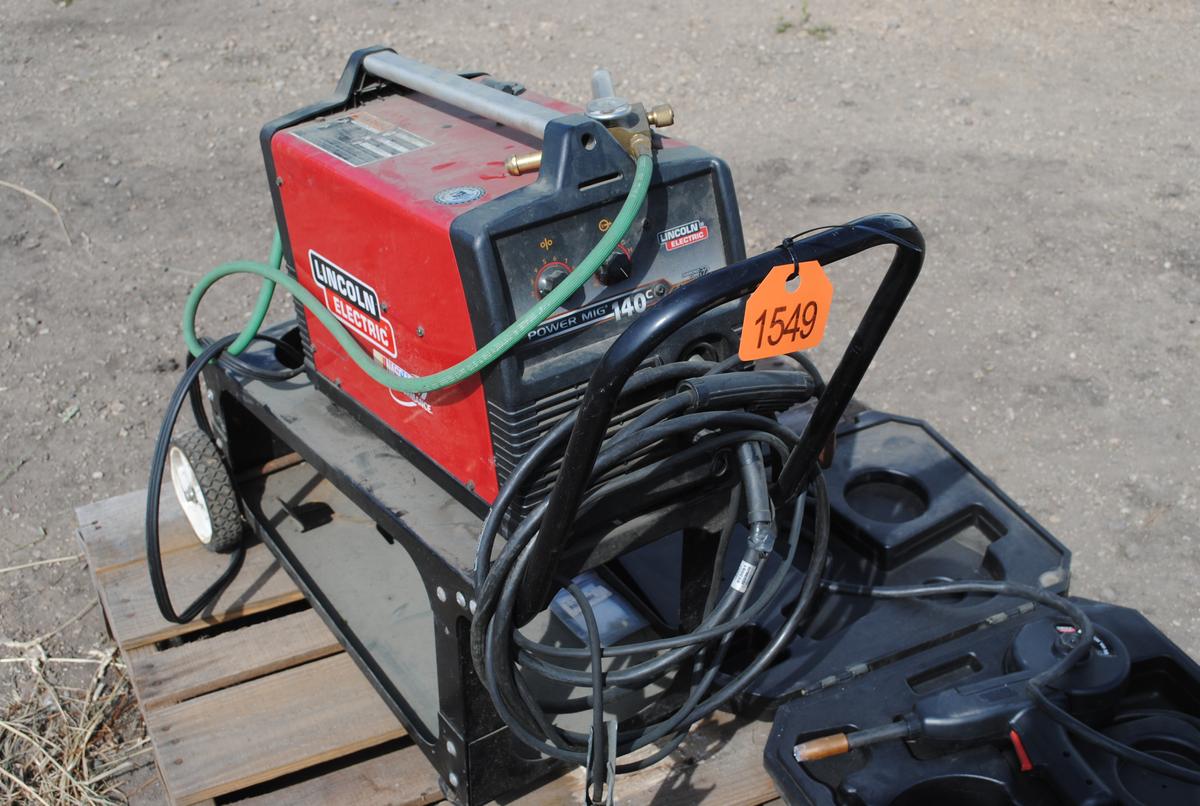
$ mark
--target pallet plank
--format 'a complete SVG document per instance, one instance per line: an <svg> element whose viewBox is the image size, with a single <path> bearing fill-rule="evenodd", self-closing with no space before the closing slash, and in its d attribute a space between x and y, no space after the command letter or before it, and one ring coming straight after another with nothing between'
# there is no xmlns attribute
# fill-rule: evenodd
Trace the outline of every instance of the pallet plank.
<svg viewBox="0 0 1200 806"><path fill-rule="evenodd" d="M347 655L342 653L173 705L146 711L148 730L155 744L168 788L178 803L187 804L225 794L404 736L404 729Z"/></svg>
<svg viewBox="0 0 1200 806"><path fill-rule="evenodd" d="M343 651L337 640L314 611L306 610L162 650L144 647L125 652L131 678L137 682L139 698L146 709L152 709L198 696Z"/></svg>
<svg viewBox="0 0 1200 806"><path fill-rule="evenodd" d="M436 773L417 747L410 745L317 777L275 790L269 793L236 801L239 806L322 806L333 803L354 804L358 806L424 806L443 800Z"/></svg>
<svg viewBox="0 0 1200 806"><path fill-rule="evenodd" d="M96 571L145 560L145 544L144 521L146 494L145 489L78 507L76 511L78 534L85 548L90 567ZM160 546L164 554L196 544L196 539L173 494L167 489L160 498Z"/></svg>
<svg viewBox="0 0 1200 806"><path fill-rule="evenodd" d="M704 803L722 806L759 806L780 797L763 766L762 757L766 740L771 728L770 722L748 722L724 713L719 713L694 729L681 747L668 759L644 770L618 776L615 789L616 800L628 806L647 804L662 806ZM574 769L519 797L498 801L516 806L555 806L562 803L583 802L585 785L584 770Z"/></svg>
<svg viewBox="0 0 1200 806"><path fill-rule="evenodd" d="M249 546L242 570L202 618L187 625L175 625L160 618L145 564L144 525L145 490L78 507L76 511L79 527L77 533L87 557L89 570L105 611L110 632L125 651L302 599L302 595L263 545ZM229 558L208 552L197 542L171 493L165 492L161 499L160 543L173 602L179 607L186 605L220 574Z"/></svg>
<svg viewBox="0 0 1200 806"><path fill-rule="evenodd" d="M159 613L144 562L126 564L96 571L96 579L114 636L123 649L128 650L168 638L196 631L205 627L300 600L304 597L264 545L256 544L248 547L242 569L201 618L188 624L180 625L166 621ZM218 577L229 561L227 557L209 552L193 539L193 544L165 555L163 559L170 592L176 607L184 607Z"/></svg>

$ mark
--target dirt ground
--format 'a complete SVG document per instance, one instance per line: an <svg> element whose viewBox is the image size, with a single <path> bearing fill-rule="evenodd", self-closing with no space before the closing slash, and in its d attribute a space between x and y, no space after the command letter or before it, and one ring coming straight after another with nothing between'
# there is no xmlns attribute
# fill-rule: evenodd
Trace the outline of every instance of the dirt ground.
<svg viewBox="0 0 1200 806"><path fill-rule="evenodd" d="M1198 6L1191 2L830 2L656 2L606 9L586 2L322 2L166 3L159 0L0 0L0 377L0 568L76 555L73 507L144 486L151 444L181 357L179 318L185 294L206 268L228 259L265 257L273 225L256 132L263 122L329 94L351 49L376 42L448 69L482 69L578 103L586 98L591 68L609 66L624 93L648 102L671 101L679 121L672 133L724 156L732 165L752 253L800 229L882 211L904 212L922 226L930 248L924 273L860 393L873 406L929 420L1074 551L1072 592L1138 607L1194 656L1200 655L1199 427L1193 409L1200 391L1200 107L1196 102ZM52 631L94 600L84 563L65 561L0 573L0 647ZM833 335L817 357L830 368L883 268L878 256L837 266ZM235 330L251 308L254 286L246 279L216 293L202 314L203 331L213 335ZM100 613L93 609L46 643L55 653L79 655L105 643ZM0 705L23 692L20 663L0 666ZM57 213L16 188L43 196Z"/></svg>

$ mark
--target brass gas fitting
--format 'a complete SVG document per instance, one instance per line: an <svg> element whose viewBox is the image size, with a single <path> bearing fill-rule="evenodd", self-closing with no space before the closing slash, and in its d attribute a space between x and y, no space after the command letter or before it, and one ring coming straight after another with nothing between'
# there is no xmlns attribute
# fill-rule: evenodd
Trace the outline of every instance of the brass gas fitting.
<svg viewBox="0 0 1200 806"><path fill-rule="evenodd" d="M672 106L669 104L658 104L651 108L646 115L648 122L653 126L660 128L669 126L674 123L674 115Z"/></svg>
<svg viewBox="0 0 1200 806"><path fill-rule="evenodd" d="M540 170L542 159L542 151L537 151L524 154L515 154L508 157L505 163L506 171L513 176L518 176Z"/></svg>

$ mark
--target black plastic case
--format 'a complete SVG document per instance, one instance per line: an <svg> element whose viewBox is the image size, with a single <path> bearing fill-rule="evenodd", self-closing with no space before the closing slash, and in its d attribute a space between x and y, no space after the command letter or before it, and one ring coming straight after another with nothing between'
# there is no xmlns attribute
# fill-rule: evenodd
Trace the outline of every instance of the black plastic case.
<svg viewBox="0 0 1200 806"><path fill-rule="evenodd" d="M1024 612L1006 611L1010 617L932 646L889 665L794 700L778 708L763 763L786 801L793 804L864 806L955 803L1037 806L1048 804L1200 804L1200 787L1148 772L1080 741L1073 740L1053 723L1040 719L1041 729L1022 734L1023 750L1033 757L1033 768L1025 772L1011 740L972 746L949 746L926 742L887 741L832 758L801 764L793 756L795 744L839 731L884 725L912 710L918 699L950 688L1010 673L1020 658L1018 632L1039 621L1062 622L1064 617L1046 608L1025 606ZM1112 738L1174 763L1200 770L1200 668L1136 610L1077 599L1113 650L1127 653L1130 664L1122 695L1104 706L1110 713L1094 726ZM843 644L865 655L872 649L854 631ZM894 630L905 631L904 621L893 620Z"/></svg>

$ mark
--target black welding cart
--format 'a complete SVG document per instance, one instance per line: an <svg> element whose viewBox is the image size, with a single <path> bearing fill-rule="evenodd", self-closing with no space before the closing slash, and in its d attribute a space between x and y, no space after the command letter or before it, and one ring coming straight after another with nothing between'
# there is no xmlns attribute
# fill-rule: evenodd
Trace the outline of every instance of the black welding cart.
<svg viewBox="0 0 1200 806"><path fill-rule="evenodd" d="M470 620L477 606L473 572L482 519L300 374L281 382L252 379L296 361L296 327L292 322L264 332L277 342L259 341L238 358L251 373L212 363L204 372L213 434L235 477L264 466L273 471L243 482L236 491L246 517L426 753L456 799L481 803L549 771L554 762L528 750L512 737L473 670L469 649ZM914 231L901 216L882 216L860 221L763 254L710 275L670 297L633 325L601 361L597 373L622 380L638 367L653 344L696 311L750 292L773 266L796 257L816 256L825 264L876 245L899 244L898 253L845 358L808 421L813 452L824 447L920 266L903 236ZM707 550L699 562L706 570L712 562L713 533L728 504L728 496L698 496L689 503L689 517L654 521L652 539L691 529L694 539L681 541ZM688 571L687 556L663 577L674 581L675 618L685 623L687 605L708 592ZM566 562L575 575L616 561L595 547ZM550 641L564 639L562 621L545 612L527 626ZM644 539L624 546L629 552L654 541Z"/></svg>

